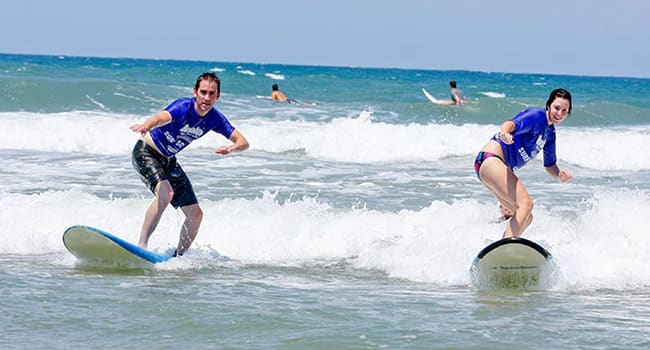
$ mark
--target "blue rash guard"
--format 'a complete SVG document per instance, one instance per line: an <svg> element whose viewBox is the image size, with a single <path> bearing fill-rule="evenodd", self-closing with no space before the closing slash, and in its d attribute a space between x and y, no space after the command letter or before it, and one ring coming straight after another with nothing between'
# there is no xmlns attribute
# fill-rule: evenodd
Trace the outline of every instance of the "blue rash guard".
<svg viewBox="0 0 650 350"><path fill-rule="evenodd" d="M213 107L205 116L201 117L197 114L194 107L195 101L195 97L179 98L164 109L170 113L172 118L170 122L157 128L150 130L150 134L155 144L162 154L167 157L171 157L186 147L192 142L206 134L208 131L213 130L229 139L235 129L223 114Z"/></svg>
<svg viewBox="0 0 650 350"><path fill-rule="evenodd" d="M537 156L537 154L543 149L543 158L545 167L551 166L557 163L556 152L556 135L554 125L549 125L546 115L546 110L542 108L529 108L517 114L511 121L515 123L515 129L513 133L513 143L509 145L506 144L495 135L492 139L498 142L501 146L507 166L514 170L522 167Z"/></svg>

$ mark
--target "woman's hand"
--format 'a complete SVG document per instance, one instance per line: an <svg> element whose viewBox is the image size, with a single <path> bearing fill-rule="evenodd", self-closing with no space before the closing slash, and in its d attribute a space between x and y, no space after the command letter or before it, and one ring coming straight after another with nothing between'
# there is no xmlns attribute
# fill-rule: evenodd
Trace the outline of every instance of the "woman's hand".
<svg viewBox="0 0 650 350"><path fill-rule="evenodd" d="M498 138L506 144L508 144L508 145L513 143L513 137L511 133L506 133L500 132L496 135L498 135Z"/></svg>

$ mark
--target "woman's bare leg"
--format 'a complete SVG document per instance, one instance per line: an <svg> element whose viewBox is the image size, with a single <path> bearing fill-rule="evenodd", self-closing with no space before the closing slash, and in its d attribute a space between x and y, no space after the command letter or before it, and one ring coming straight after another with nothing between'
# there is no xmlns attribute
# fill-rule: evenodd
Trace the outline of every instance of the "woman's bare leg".
<svg viewBox="0 0 650 350"><path fill-rule="evenodd" d="M496 196L498 201L507 210L514 214L508 224L504 233L504 238L509 237L519 237L530 224L532 221L532 216L533 202L524 186L514 173L499 159L494 157L484 160L479 172L480 178L484 185Z"/></svg>

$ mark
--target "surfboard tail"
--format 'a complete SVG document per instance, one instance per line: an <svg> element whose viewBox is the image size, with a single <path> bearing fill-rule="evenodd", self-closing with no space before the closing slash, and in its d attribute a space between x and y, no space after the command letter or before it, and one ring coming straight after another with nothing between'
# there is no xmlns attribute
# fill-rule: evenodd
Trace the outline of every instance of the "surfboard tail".
<svg viewBox="0 0 650 350"><path fill-rule="evenodd" d="M75 225L65 230L63 237L63 242L68 251L80 261L86 263L91 263L100 265L121 266L147 266L169 260L169 256L158 254L140 247L112 234L99 229L88 226L80 225Z"/></svg>

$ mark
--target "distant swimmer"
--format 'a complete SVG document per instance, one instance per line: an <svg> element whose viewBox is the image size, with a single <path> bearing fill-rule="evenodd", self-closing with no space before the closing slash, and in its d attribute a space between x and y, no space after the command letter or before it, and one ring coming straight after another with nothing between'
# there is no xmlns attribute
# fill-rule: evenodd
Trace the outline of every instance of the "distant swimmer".
<svg viewBox="0 0 650 350"><path fill-rule="evenodd" d="M457 88L457 83L452 79L449 83L450 90L450 94L451 100L443 99L438 99L432 95L424 88L422 88L422 91L429 101L437 105L445 106L456 105L461 105L465 99L465 95L461 89Z"/></svg>
<svg viewBox="0 0 650 350"><path fill-rule="evenodd" d="M458 88L457 89L457 84L455 80L451 80L449 83L450 89L450 95L452 100L455 105L461 105L462 101L466 100L465 99L465 96L462 90Z"/></svg>
<svg viewBox="0 0 650 350"><path fill-rule="evenodd" d="M272 87L272 91L271 98L274 100L282 102L292 103L296 103L297 101L293 99L288 99L284 93L279 90L279 86L277 84L273 84Z"/></svg>
<svg viewBox="0 0 650 350"><path fill-rule="evenodd" d="M520 237L533 220L532 213L533 203L526 189L514 172L525 165L543 151L543 164L547 172L553 177L563 183L570 181L573 177L568 171L558 169L556 153L556 134L555 125L564 122L571 112L572 104L571 94L566 89L556 89L551 92L544 108L528 108L519 113L510 120L504 122L498 132L485 144L476 157L474 168L479 179L489 191L493 193L498 201L504 219L510 219L502 238L515 237Z"/></svg>
<svg viewBox="0 0 650 350"><path fill-rule="evenodd" d="M313 102L308 103L299 101L295 99L287 98L285 94L279 90L279 88L277 84L273 84L272 87L271 99L282 102L284 102L301 105L314 106L317 104Z"/></svg>

